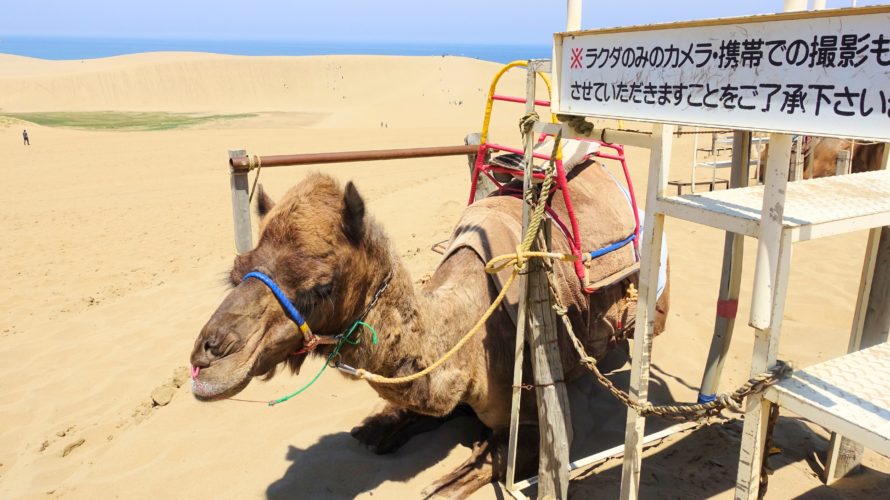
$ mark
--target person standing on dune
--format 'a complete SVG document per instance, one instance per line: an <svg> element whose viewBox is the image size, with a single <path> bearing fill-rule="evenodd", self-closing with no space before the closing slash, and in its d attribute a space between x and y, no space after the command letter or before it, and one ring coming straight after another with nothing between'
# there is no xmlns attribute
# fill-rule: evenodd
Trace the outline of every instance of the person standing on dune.
<svg viewBox="0 0 890 500"><path fill-rule="evenodd" d="M27 130L25 129L22 134L23 138L24 145L30 145L29 138L29 136Z"/></svg>

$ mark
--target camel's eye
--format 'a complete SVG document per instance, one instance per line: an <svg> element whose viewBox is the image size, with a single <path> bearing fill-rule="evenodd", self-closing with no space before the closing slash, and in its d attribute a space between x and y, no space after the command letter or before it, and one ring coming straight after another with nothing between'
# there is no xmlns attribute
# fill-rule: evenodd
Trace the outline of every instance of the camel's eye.
<svg viewBox="0 0 890 500"><path fill-rule="evenodd" d="M319 298L326 298L332 294L333 288L333 283L329 283L315 286L312 290L313 295Z"/></svg>
<svg viewBox="0 0 890 500"><path fill-rule="evenodd" d="M309 310L316 306L322 301L330 297L333 290L333 283L318 285L305 292L298 293L297 296L292 298L292 303L300 310Z"/></svg>

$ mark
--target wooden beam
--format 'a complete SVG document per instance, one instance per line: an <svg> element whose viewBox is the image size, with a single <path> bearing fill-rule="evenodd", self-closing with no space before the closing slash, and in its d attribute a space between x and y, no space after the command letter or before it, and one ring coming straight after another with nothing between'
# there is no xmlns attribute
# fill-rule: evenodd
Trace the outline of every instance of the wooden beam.
<svg viewBox="0 0 890 500"><path fill-rule="evenodd" d="M551 295L543 263L536 259L530 262L527 306L530 326L527 336L532 353L532 362L536 392L540 432L539 486L538 498L567 498L569 476L570 420L570 410L556 334L556 316L552 306Z"/></svg>
<svg viewBox="0 0 890 500"><path fill-rule="evenodd" d="M553 498L564 499L568 497L569 468L569 450L572 436L570 419L571 415L556 331L556 318L544 264L538 259L532 259L529 263L528 287L526 304L529 328L526 332L526 338L530 346L540 431L539 481L538 498ZM532 178L534 133L526 136L525 155L524 192L528 192ZM527 73L527 112L533 112L536 83L536 74L531 64ZM550 248L550 234L546 221L542 227L544 235L543 243L536 237L534 246L546 251ZM529 207L524 203L524 210Z"/></svg>

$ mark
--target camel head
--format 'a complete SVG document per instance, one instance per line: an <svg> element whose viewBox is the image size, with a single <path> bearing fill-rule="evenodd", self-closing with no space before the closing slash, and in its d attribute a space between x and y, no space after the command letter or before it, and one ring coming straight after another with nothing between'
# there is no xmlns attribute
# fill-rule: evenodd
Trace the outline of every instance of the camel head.
<svg viewBox="0 0 890 500"><path fill-rule="evenodd" d="M365 291L361 284L372 278L369 270L376 267L372 262L379 251L367 235L374 226L365 215L364 201L350 181L343 190L330 176L312 174L291 190L276 204L260 188L257 208L261 219L259 242L253 250L237 257L227 279L232 288L198 335L191 356L194 395L201 400L214 400L229 397L239 392L256 376L272 377L279 364L286 362L297 373L307 354L292 354L303 348L303 335L267 286L256 278L243 279L248 272L257 271L269 276L289 299L316 335L337 335L361 313Z"/></svg>

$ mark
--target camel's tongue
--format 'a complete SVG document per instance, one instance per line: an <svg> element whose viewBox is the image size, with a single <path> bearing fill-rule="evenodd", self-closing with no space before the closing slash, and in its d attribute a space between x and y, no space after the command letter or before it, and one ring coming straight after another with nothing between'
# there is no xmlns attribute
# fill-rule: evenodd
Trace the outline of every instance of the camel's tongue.
<svg viewBox="0 0 890 500"><path fill-rule="evenodd" d="M192 366L191 369L191 377L192 379L196 379L200 371L200 367L196 366Z"/></svg>

